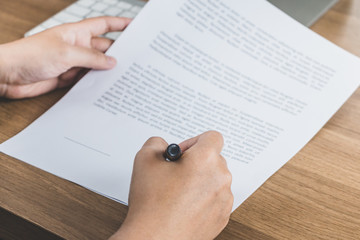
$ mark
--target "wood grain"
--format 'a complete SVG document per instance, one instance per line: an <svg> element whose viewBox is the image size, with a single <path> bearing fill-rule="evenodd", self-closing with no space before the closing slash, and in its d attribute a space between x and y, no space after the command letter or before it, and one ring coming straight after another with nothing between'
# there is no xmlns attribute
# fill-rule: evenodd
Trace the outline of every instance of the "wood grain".
<svg viewBox="0 0 360 240"><path fill-rule="evenodd" d="M360 239L360 90L357 90L354 94L317 135L300 152L275 174L232 214L228 227L219 235L218 240L246 239ZM104 239L110 236L121 224L127 212L127 207L96 194L88 190L17 160L1 154L0 159L0 207L8 212L20 217L28 222L45 229L51 233L66 239ZM74 1L71 0L3 0L0 3L0 44L23 37L24 33ZM360 0L341 0L311 28L334 43L360 57ZM65 88L40 97L18 101L0 100L0 143L19 132L48 109L67 92Z"/></svg>

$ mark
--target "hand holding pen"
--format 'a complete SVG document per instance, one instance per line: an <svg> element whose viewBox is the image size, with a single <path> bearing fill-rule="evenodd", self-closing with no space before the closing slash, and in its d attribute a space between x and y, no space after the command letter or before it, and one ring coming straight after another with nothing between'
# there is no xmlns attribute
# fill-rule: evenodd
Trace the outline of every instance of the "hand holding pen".
<svg viewBox="0 0 360 240"><path fill-rule="evenodd" d="M120 239L127 234L133 234L135 239L214 239L226 225L229 219L233 202L233 197L231 191L231 176L224 158L220 155L223 145L223 137L217 132L211 131L185 141L179 144L182 154L180 158L172 164L164 160L164 153L169 145L161 138L150 138L144 145L135 158L129 198L129 210L126 219L121 228L115 235Z"/></svg>

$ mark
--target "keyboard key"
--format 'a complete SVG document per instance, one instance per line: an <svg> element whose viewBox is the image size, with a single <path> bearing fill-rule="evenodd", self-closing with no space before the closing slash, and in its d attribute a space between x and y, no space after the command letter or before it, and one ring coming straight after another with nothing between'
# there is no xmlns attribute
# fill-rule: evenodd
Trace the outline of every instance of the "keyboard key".
<svg viewBox="0 0 360 240"><path fill-rule="evenodd" d="M108 8L105 12L104 10L105 15L110 16L119 16L119 15L123 10L118 8L112 7Z"/></svg>
<svg viewBox="0 0 360 240"><path fill-rule="evenodd" d="M52 18L51 18L47 20L40 25L43 26L45 28L49 28L54 27L63 23Z"/></svg>
<svg viewBox="0 0 360 240"><path fill-rule="evenodd" d="M108 5L101 2L99 2L97 3L92 6L91 5L91 9L92 9L96 11L101 12L108 8L109 7Z"/></svg>
<svg viewBox="0 0 360 240"><path fill-rule="evenodd" d="M88 18L95 17L104 16L104 13L94 11L92 12L88 15L85 17Z"/></svg>
<svg viewBox="0 0 360 240"><path fill-rule="evenodd" d="M138 6L133 6L135 7L131 8L131 11L137 14L138 13L142 10L142 8Z"/></svg>
<svg viewBox="0 0 360 240"><path fill-rule="evenodd" d="M103 2L109 5L114 5L118 3L120 1L118 0L103 0Z"/></svg>
<svg viewBox="0 0 360 240"><path fill-rule="evenodd" d="M64 11L63 11L59 13L54 16L55 19L64 23L76 22L82 20L82 18L75 16Z"/></svg>
<svg viewBox="0 0 360 240"><path fill-rule="evenodd" d="M138 0L78 0L72 5L57 14L26 33L25 36L28 36L39 32L44 30L64 23L75 22L79 21L85 18L97 17L102 16L117 16L124 17L133 18L141 11L141 6L145 5L145 2ZM120 33L113 33L108 35L111 37L109 38L114 39L119 36Z"/></svg>
<svg viewBox="0 0 360 240"><path fill-rule="evenodd" d="M125 12L124 12L119 16L129 18L134 18L137 14L133 12L129 11Z"/></svg>
<svg viewBox="0 0 360 240"><path fill-rule="evenodd" d="M125 10L127 10L131 8L133 6L129 3L125 2L119 2L117 5L117 7L121 8Z"/></svg>
<svg viewBox="0 0 360 240"><path fill-rule="evenodd" d="M96 3L96 0L80 0L76 3L85 7L89 7Z"/></svg>
<svg viewBox="0 0 360 240"><path fill-rule="evenodd" d="M66 12L73 14L80 17L84 17L90 13L92 11L88 8L83 7L80 5L74 4L72 5L66 9Z"/></svg>

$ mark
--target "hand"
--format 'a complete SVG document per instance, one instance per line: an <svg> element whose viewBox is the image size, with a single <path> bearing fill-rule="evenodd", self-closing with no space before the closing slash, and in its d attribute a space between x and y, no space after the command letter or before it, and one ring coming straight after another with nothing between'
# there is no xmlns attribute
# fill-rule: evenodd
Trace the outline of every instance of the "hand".
<svg viewBox="0 0 360 240"><path fill-rule="evenodd" d="M147 141L137 155L135 159L129 198L129 209L126 219L120 229L112 236L111 240L122 239L191 240L214 239L228 223L233 203L233 196L231 192L231 176L225 160L220 154L223 144L223 137L218 132L208 132L179 144L184 154L177 162L166 162L163 154L168 145L162 138L152 138Z"/></svg>
<svg viewBox="0 0 360 240"><path fill-rule="evenodd" d="M120 31L124 30L131 20L126 18L108 17L100 17L98 18L88 19L80 22L61 25L32 36L8 44L0 45L0 97L15 98L23 98L37 96L55 89L71 85L75 83L84 73L84 69L96 69L103 70L113 68L116 64L116 59L107 56L103 53L109 48L113 41L105 38L97 37L100 35L110 31Z"/></svg>

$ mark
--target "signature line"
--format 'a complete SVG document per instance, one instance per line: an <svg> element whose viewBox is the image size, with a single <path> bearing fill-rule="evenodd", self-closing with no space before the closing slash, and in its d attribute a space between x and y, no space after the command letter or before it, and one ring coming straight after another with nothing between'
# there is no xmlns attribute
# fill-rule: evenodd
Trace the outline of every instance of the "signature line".
<svg viewBox="0 0 360 240"><path fill-rule="evenodd" d="M67 140L82 146L89 149L104 155L110 157L111 155L107 153L101 151L86 145L72 139L67 137L63 137L66 139L67 139Z"/></svg>

